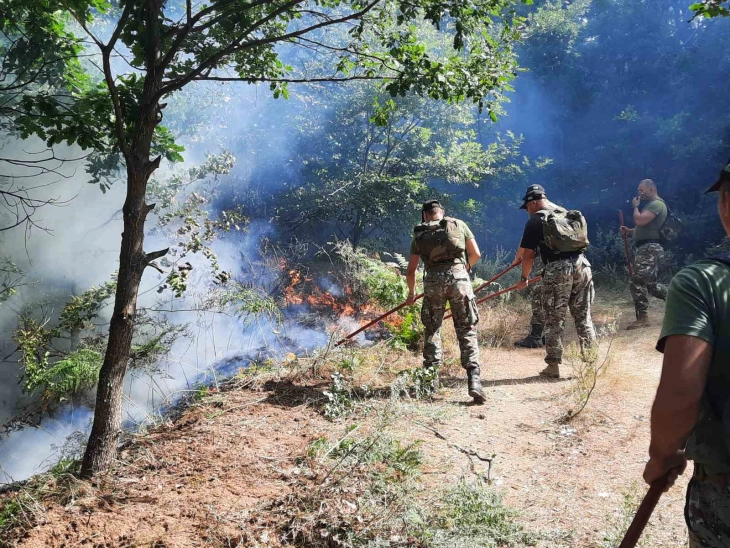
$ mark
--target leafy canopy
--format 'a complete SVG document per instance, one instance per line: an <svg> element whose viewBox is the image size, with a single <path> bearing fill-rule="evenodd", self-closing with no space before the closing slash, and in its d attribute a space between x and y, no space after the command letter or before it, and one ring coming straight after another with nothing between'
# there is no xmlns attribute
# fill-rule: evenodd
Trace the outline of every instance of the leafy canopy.
<svg viewBox="0 0 730 548"><path fill-rule="evenodd" d="M65 142L129 158L140 152L180 161L182 149L163 125L155 125L150 150L135 150L147 138L149 112L160 119L165 99L193 82L207 81L268 82L275 96L286 96L290 82L386 79L385 90L395 97L411 91L437 99L453 101L470 99L491 112L493 102L513 77L516 67L511 45L520 37L521 20L511 9L516 0L414 0L214 0L208 3L174 1L44 0L28 8L26 0L8 0L3 3L0 31L20 38L9 70L20 71L23 63L39 63L48 49L61 43L67 55L54 60L64 64L66 94L48 94L41 90L23 97L15 121L23 136L38 135L50 145ZM420 38L418 23L423 21L450 34L450 47L433 50ZM283 61L301 51L305 56L329 59L315 75L293 67ZM102 70L87 72L78 61L82 51L89 51L90 65ZM99 51L86 47L93 42Z"/></svg>

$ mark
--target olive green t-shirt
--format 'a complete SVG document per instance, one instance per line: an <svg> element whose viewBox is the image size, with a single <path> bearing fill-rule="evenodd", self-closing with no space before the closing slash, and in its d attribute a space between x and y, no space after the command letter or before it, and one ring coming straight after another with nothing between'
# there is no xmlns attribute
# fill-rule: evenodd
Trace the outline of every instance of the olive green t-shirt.
<svg viewBox="0 0 730 548"><path fill-rule="evenodd" d="M668 213L668 209L665 202L660 197L646 204L642 211L648 211L657 214L655 218L645 226L636 226L633 236L634 243L638 244L646 240L660 240L660 230L666 221Z"/></svg>
<svg viewBox="0 0 730 548"><path fill-rule="evenodd" d="M466 241L470 239L474 239L474 234L466 224L466 223L458 219L452 219L455 221L460 233L460 248L466 249ZM417 241L414 237L411 242L410 251L410 255L421 255ZM465 250L465 255L460 258L455 260L455 263L466 264L466 252Z"/></svg>
<svg viewBox="0 0 730 548"><path fill-rule="evenodd" d="M730 473L730 453L725 443L726 435L722 425L723 403L730 394L730 267L715 260L702 260L694 265L684 268L673 278L667 295L664 322L657 350L663 351L666 338L673 335L688 335L705 340L713 346L713 354L707 381L701 416L688 441L686 451L688 458L704 465L709 474Z"/></svg>

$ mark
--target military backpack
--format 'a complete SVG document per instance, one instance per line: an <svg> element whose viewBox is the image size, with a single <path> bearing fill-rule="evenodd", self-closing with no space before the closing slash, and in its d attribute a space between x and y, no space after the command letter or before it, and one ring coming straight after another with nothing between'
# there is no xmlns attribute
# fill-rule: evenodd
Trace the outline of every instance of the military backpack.
<svg viewBox="0 0 730 548"><path fill-rule="evenodd" d="M416 240L421 257L427 265L438 263L454 262L458 259L462 259L465 255L465 238L455 219L447 217L440 220L421 223L414 228L414 239Z"/></svg>
<svg viewBox="0 0 730 548"><path fill-rule="evenodd" d="M665 221L659 231L660 235L660 240L662 244L666 244L676 239L682 228L683 224L681 219L679 218L667 207L667 216Z"/></svg>
<svg viewBox="0 0 730 548"><path fill-rule="evenodd" d="M546 209L538 212L543 221L544 242L547 247L554 251L562 253L573 253L585 250L589 246L587 223L581 212L577 210L567 210L563 208L557 207L553 209Z"/></svg>

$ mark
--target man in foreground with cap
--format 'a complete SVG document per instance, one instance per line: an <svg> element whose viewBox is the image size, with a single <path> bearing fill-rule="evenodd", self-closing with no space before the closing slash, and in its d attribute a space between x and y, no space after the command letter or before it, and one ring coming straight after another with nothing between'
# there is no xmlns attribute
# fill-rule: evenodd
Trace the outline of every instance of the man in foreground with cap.
<svg viewBox="0 0 730 548"><path fill-rule="evenodd" d="M444 216L444 208L436 199L424 203L422 209L422 223L415 227L406 277L409 290L408 304L413 304L415 297L416 272L421 259L425 264L424 285L424 296L421 314L424 332L423 366L432 372L433 378L437 379L438 368L442 365L443 357L440 329L443 322L447 301L450 305L460 349L462 367L466 369L468 378L468 393L476 403L484 403L485 395L481 385L477 336L477 325L479 318L476 302L468 271L480 259L480 252L473 234L463 221Z"/></svg>
<svg viewBox="0 0 730 548"><path fill-rule="evenodd" d="M667 474L670 487L679 474L683 473L688 459L694 461L694 473L688 487L685 512L692 548L721 548L730 546L730 367L730 253L702 260L680 271L672 281L667 294L664 322L657 349L664 354L662 372L651 414L651 440L644 478L649 484ZM725 231L730 237L730 163L708 192L719 192L718 212Z"/></svg>
<svg viewBox="0 0 730 548"><path fill-rule="evenodd" d="M590 311L594 295L594 289L590 264L584 255L584 250L588 247L587 228L584 217L577 211L569 211L548 201L543 186L531 185L527 190L520 209L526 209L530 217L526 224L523 236L513 264L522 263L522 277L517 289L525 288L538 249L545 267L542 282L543 303L546 321L546 367L539 374L552 378L559 378L563 352L562 338L568 309L573 317L583 351L596 345L596 339Z"/></svg>

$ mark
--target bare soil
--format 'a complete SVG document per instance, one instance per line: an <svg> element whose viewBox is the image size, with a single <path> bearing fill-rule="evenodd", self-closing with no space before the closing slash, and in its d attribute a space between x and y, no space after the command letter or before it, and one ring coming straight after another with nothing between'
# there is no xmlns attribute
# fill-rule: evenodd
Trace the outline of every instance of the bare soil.
<svg viewBox="0 0 730 548"><path fill-rule="evenodd" d="M661 355L653 349L659 332L660 306L650 312L656 326L631 332L621 331L612 344L608 368L583 413L566 425L559 420L574 404L570 380L549 381L538 376L544 354L542 350L483 349L483 381L488 403L480 406L472 405L466 391L465 375L454 362L458 359L452 333L445 333L450 364L442 377L443 388L431 402L413 402L393 426L403 439L423 439L424 464L421 481L432 491L456 482L460 477L486 473L488 465L466 452L495 456L491 470L492 484L519 513L519 520L529 530L552 533L554 539L539 546L600 547L621 521L625 496L642 496L645 490L641 477L649 440L648 417L661 366ZM314 440L323 436L336 441L346 432L347 423L327 421L316 409L329 380L280 379L207 397L173 422L136 439L122 450L116 471L99 481L92 494L65 506L51 503L42 520L14 545L30 547L147 547L164 548L220 546L279 546L276 535L260 534L255 543L242 541L241 528L262 505L303 486L296 463ZM646 546L682 546L687 543L682 509L688 473L660 502L647 531ZM631 321L630 303L623 296L619 302L596 308L598 325L621 313L625 324ZM418 364L417 355L404 358L411 366ZM609 343L605 340L600 351L604 357Z"/></svg>

